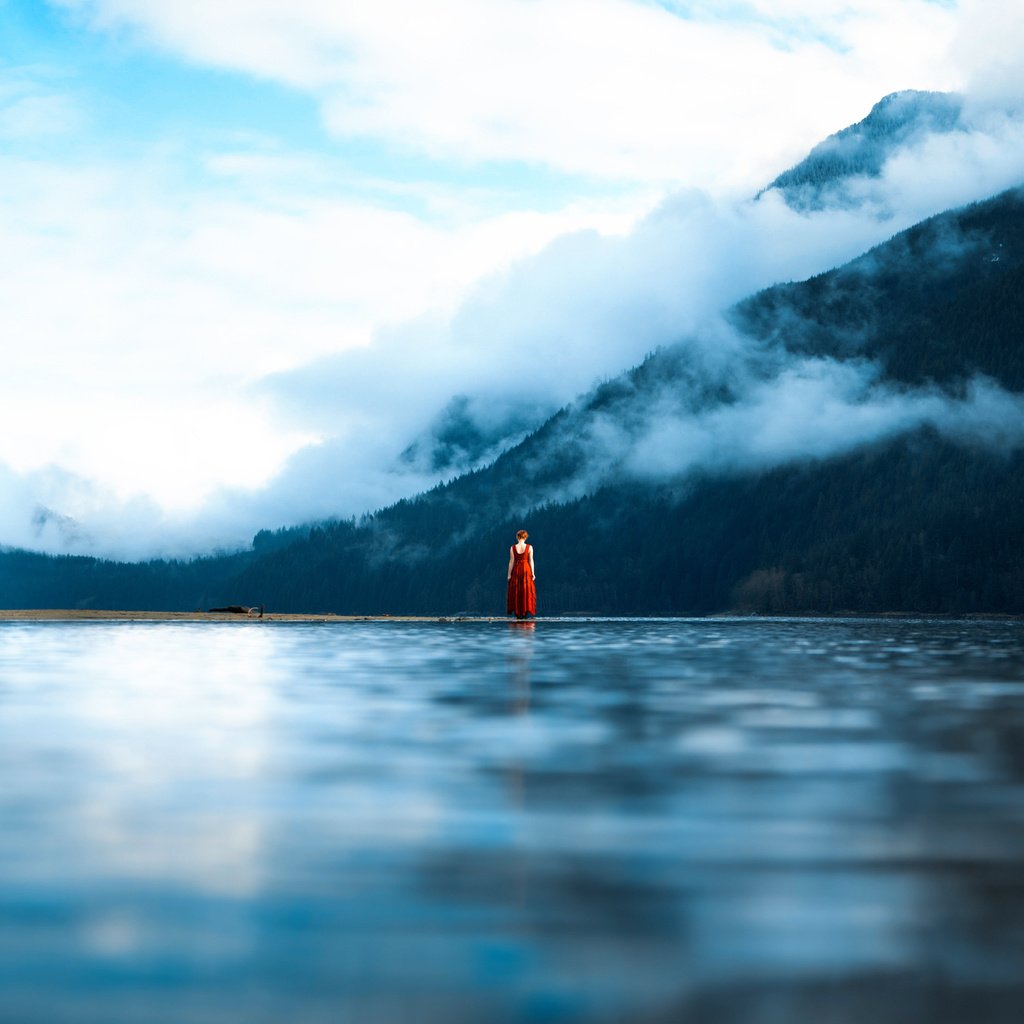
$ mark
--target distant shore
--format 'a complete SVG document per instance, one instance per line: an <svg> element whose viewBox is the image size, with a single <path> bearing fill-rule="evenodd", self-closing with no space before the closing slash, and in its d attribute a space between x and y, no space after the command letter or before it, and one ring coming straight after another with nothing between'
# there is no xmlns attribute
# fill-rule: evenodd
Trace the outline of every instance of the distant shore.
<svg viewBox="0 0 1024 1024"><path fill-rule="evenodd" d="M12 610L0 609L0 621L169 621L192 622L240 622L247 623L274 622L294 622L298 623L388 621L414 622L461 621L505 621L505 616L436 616L394 615L350 615L295 613L265 613L262 617L236 613L212 612L126 611L82 609L22 609Z"/></svg>
<svg viewBox="0 0 1024 1024"><path fill-rule="evenodd" d="M0 621L125 621L240 622L253 623L270 622L311 623L377 622L517 622L506 616L467 615L463 614L437 615L341 615L329 613L266 613L261 617L242 613L193 611L189 612L81 609L0 609ZM771 620L776 619L916 619L962 621L1024 621L1024 616L994 613L849 612L835 613L800 612L775 615L752 614L748 612L727 612L701 616L678 616L684 618ZM540 616L545 619L582 622L618 618L673 618L662 616L606 616L587 614Z"/></svg>

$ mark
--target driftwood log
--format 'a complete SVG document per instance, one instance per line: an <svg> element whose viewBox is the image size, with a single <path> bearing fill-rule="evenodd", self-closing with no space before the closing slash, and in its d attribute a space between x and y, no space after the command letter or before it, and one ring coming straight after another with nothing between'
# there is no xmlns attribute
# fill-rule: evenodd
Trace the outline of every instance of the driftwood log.
<svg viewBox="0 0 1024 1024"><path fill-rule="evenodd" d="M229 606L209 608L207 613L223 613L244 614L249 616L262 618L264 613L264 606L253 606L229 605Z"/></svg>

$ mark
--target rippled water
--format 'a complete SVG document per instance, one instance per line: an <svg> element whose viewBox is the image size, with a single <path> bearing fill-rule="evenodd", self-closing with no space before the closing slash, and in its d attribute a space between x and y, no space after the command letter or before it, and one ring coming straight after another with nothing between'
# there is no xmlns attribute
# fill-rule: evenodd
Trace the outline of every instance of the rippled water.
<svg viewBox="0 0 1024 1024"><path fill-rule="evenodd" d="M986 622L718 620L569 622L536 623L374 623L330 625L111 623L0 625L0 1020L7 1022L511 1022L526 1021L731 1022L1019 1022L1024 978L1024 625Z"/></svg>

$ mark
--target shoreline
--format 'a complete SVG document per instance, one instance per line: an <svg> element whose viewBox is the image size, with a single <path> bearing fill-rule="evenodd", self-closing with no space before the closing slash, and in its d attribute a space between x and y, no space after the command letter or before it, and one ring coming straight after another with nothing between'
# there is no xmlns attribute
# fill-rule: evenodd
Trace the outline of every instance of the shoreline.
<svg viewBox="0 0 1024 1024"><path fill-rule="evenodd" d="M262 623L271 622L315 623L324 622L436 622L459 621L490 622L507 621L504 616L374 615L339 615L331 613L265 613L262 617L236 613L194 611L188 612L82 609L0 609L0 622L7 621L150 621Z"/></svg>
<svg viewBox="0 0 1024 1024"><path fill-rule="evenodd" d="M314 623L390 622L485 623L527 621L534 622L542 620L568 622L618 621L632 619L650 621L684 619L771 621L776 620L815 619L853 620L860 619L905 619L947 621L1016 622L1024 621L1024 616L1005 613L924 613L919 612L827 613L802 612L779 615L766 615L736 612L683 616L605 616L590 614L542 616L538 619L520 620L500 615L471 615L461 614L439 615L343 615L331 613L264 613L262 618L241 613L192 611L188 612L86 609L0 609L0 621L72 622L91 621L157 622Z"/></svg>

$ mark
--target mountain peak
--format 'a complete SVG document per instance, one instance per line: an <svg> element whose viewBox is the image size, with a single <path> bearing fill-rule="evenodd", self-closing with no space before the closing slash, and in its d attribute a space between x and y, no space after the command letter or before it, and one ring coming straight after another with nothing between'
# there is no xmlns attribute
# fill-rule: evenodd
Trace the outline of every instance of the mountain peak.
<svg viewBox="0 0 1024 1024"><path fill-rule="evenodd" d="M847 187L851 179L862 177L874 178L879 176L886 161L895 151L930 134L944 134L963 129L963 99L959 94L911 90L890 93L877 102L865 118L831 135L812 149L806 158L774 179L761 194L776 188L790 207L803 211L819 210L829 206L850 207L858 204Z"/></svg>

